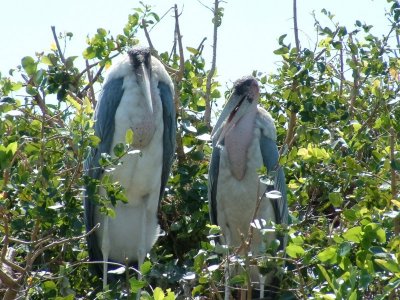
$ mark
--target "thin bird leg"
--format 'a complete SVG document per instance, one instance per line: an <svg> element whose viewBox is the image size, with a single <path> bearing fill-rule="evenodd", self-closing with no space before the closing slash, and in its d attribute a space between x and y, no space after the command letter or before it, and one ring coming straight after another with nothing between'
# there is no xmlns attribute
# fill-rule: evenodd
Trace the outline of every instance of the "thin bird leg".
<svg viewBox="0 0 400 300"><path fill-rule="evenodd" d="M230 298L230 288L229 284L230 272L230 254L229 247L226 249L228 249L226 261L225 266L225 295L224 300L229 300ZM231 245L230 231L229 230L225 233L226 241L226 245Z"/></svg>
<svg viewBox="0 0 400 300"><path fill-rule="evenodd" d="M229 279L229 254L228 252L225 264L225 295L224 299L227 300L231 299L230 298L230 294Z"/></svg>
<svg viewBox="0 0 400 300"><path fill-rule="evenodd" d="M142 279L141 268L142 265L144 261L146 254L146 248L147 242L146 238L147 214L148 212L146 206L146 201L143 201L143 211L141 223L142 224L140 237L140 241L138 249L137 258L138 256L138 271L139 269L138 279L140 280ZM140 298L141 290L139 290L136 296L136 300L140 300Z"/></svg>
<svg viewBox="0 0 400 300"><path fill-rule="evenodd" d="M259 276L260 284L259 283L260 291L260 298L262 299L264 298L265 282L266 279L264 275L260 274Z"/></svg>
<svg viewBox="0 0 400 300"><path fill-rule="evenodd" d="M104 216L104 221L103 226L104 226L103 230L103 234L101 247L103 258L103 290L106 290L107 286L108 266L108 261L110 248L109 229L109 218L108 216Z"/></svg>

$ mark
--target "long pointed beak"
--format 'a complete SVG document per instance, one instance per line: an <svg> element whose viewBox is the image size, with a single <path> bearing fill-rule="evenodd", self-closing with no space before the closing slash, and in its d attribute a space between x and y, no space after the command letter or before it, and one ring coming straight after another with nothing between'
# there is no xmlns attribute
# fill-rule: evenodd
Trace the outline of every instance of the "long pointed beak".
<svg viewBox="0 0 400 300"><path fill-rule="evenodd" d="M150 81L150 75L144 64L142 62L139 67L137 73L138 82L141 87L146 100L146 103L150 112L153 113L153 106L151 94Z"/></svg>
<svg viewBox="0 0 400 300"><path fill-rule="evenodd" d="M245 96L240 96L233 94L224 108L211 134L213 141L217 140L214 142L214 146L218 145L235 125L238 121L247 111L250 105Z"/></svg>

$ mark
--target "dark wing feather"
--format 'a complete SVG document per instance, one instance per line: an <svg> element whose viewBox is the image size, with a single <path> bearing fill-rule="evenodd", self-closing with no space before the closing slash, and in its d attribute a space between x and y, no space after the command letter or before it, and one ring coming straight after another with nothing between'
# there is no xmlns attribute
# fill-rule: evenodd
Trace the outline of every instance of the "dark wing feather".
<svg viewBox="0 0 400 300"><path fill-rule="evenodd" d="M283 169L279 164L279 153L275 141L268 137L261 133L260 142L260 146L264 164L267 169L268 173L275 172L274 181L274 185L275 189L282 193L281 201L277 201L279 213L276 217L276 223L287 223L288 214L287 201L287 197L286 184L285 177Z"/></svg>
<svg viewBox="0 0 400 300"><path fill-rule="evenodd" d="M175 151L176 131L175 102L174 104L173 92L168 84L160 81L158 87L160 94L162 104L163 112L164 131L163 134L163 164L161 177L160 200L161 201L169 176L171 166L172 166Z"/></svg>
<svg viewBox="0 0 400 300"><path fill-rule="evenodd" d="M103 172L98 163L102 153L106 153L110 154L113 138L115 126L115 114L121 100L123 93L123 78L117 78L109 81L104 85L97 104L95 112L95 123L94 127L95 133L101 140L97 148L93 149L84 164L84 173L89 177L100 181ZM90 231L96 224L94 224L94 214L96 207L94 196L97 192L97 186L89 182L85 187L84 202L86 232ZM89 255L90 261L102 261L102 253L97 240L96 242L96 235L93 233L87 237ZM102 266L96 263L93 267L93 271L99 275L102 275Z"/></svg>
<svg viewBox="0 0 400 300"><path fill-rule="evenodd" d="M218 225L217 212L217 202L216 198L217 194L219 170L220 158L220 154L221 148L220 150L219 146L215 146L213 149L211 160L209 167L209 173L208 177L209 185L209 211L210 217L212 224Z"/></svg>
<svg viewBox="0 0 400 300"><path fill-rule="evenodd" d="M266 166L268 173L275 172L274 178L274 188L280 192L281 192L282 196L279 200L271 200L274 208L275 219L277 224L288 224L288 218L287 196L285 176L283 169L279 164L279 153L275 141L261 133L260 142L260 146L264 164ZM282 250L286 247L287 237L283 235L278 235L277 237L280 241L279 249Z"/></svg>

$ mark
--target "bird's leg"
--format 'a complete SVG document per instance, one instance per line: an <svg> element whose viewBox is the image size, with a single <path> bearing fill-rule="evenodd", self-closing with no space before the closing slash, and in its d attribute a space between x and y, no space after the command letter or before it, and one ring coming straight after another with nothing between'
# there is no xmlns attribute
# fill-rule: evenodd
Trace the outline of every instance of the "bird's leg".
<svg viewBox="0 0 400 300"><path fill-rule="evenodd" d="M262 299L264 298L265 282L266 279L264 275L260 274L259 277L260 282L259 286L260 290L260 298Z"/></svg>
<svg viewBox="0 0 400 300"><path fill-rule="evenodd" d="M227 255L225 266L225 295L224 299L227 300L231 299L230 298L229 278L229 252Z"/></svg>
<svg viewBox="0 0 400 300"><path fill-rule="evenodd" d="M146 201L143 201L143 206L144 206L141 223L139 224L142 224L139 244L137 256L138 258L138 269L139 273L138 276L138 280L142 280L141 267L144 261L146 254L147 236L146 238L147 217L147 212ZM139 300L140 298L141 290L139 290L137 294L136 299Z"/></svg>
<svg viewBox="0 0 400 300"><path fill-rule="evenodd" d="M109 218L108 216L104 216L103 228L103 232L101 248L103 257L103 290L106 290L107 287L108 261L110 246L109 232L108 228Z"/></svg>
<svg viewBox="0 0 400 300"><path fill-rule="evenodd" d="M228 246L227 250L228 249L226 261L225 266L225 300L229 300L230 298L230 289L229 285L230 269L230 251ZM231 245L230 230L228 226L228 229L225 234L226 239L225 242L226 245Z"/></svg>

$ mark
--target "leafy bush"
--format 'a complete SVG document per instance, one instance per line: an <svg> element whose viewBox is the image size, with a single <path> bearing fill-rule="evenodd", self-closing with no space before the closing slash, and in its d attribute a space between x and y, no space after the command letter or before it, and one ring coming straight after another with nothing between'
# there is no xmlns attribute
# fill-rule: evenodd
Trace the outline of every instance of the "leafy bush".
<svg viewBox="0 0 400 300"><path fill-rule="evenodd" d="M53 27L56 45L50 52L22 58L21 65L8 76L0 76L0 213L0 228L2 239L0 265L1 293L6 300L20 296L32 299L121 298L143 286L149 299L172 299L177 296L201 296L220 299L224 284L223 263L224 249L212 239L220 233L217 227L209 225L207 197L207 172L211 149L209 142L210 124L210 108L221 96L219 83L213 79L214 69L208 70L202 52L204 46L181 48L180 32L173 52L154 53L166 64L175 84L178 128L177 137L177 157L159 215L160 223L166 234L160 238L143 267L144 281L139 281L131 274L128 290L125 283L119 283L108 292L101 292L101 279L89 275L83 222L82 189L85 179L82 175L82 164L90 148L99 142L93 134L93 110L104 70L112 63L112 59L137 43L136 33L150 24L163 21L146 5L130 14L122 33L115 37L100 28L88 41L83 53L86 67L80 68L82 57L65 57L59 46L60 41L67 42L74 37L72 33L57 34ZM400 6L395 0L388 0L389 10L386 16L391 27L381 38L371 33L371 27L358 21L352 30L335 23L333 14L323 9L321 19L329 25L324 25L315 17L315 27L320 39L314 49L301 48L298 42L294 47L281 35L275 52L281 59L281 64L272 76L255 70L262 89L261 103L275 117L289 192L291 223L288 229L289 241L285 256L271 258L266 252L265 261L284 262L283 297L294 296L301 299L394 299L399 296L400 276L400 237L398 187L399 156L397 139L400 131L398 44ZM213 22L217 28L223 21L223 10L216 1ZM245 275L230 282L246 288Z"/></svg>

